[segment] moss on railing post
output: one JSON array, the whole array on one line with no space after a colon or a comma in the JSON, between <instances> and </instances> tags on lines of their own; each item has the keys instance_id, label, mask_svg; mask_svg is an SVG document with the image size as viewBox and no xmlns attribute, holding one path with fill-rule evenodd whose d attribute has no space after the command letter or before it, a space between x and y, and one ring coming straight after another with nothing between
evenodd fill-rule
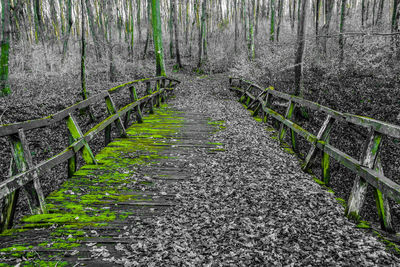
<instances>
[{"instance_id":1,"label":"moss on railing post","mask_svg":"<svg viewBox=\"0 0 400 267\"><path fill-rule=\"evenodd\" d=\"M112 98L110 94L108 92L108 94L105 98L108 114L111 115L117 114L117 109ZM119 131L121 137L126 137L126 131L121 119L121 117L117 117L119 118L115 120L115 124L117 128Z\"/></svg>"},{"instance_id":2,"label":"moss on railing post","mask_svg":"<svg viewBox=\"0 0 400 267\"><path fill-rule=\"evenodd\" d=\"M67 119L67 126L73 139L75 141L79 140L83 138L83 134L79 126L74 118L70 113ZM94 157L93 153L88 144L84 139L83 141L84 145L82 149L82 156L84 160L87 164L97 164L97 162Z\"/></svg>"},{"instance_id":3,"label":"moss on railing post","mask_svg":"<svg viewBox=\"0 0 400 267\"><path fill-rule=\"evenodd\" d=\"M149 108L149 112L150 114L154 114L153 102L153 98L150 98L148 101L150 106ZM151 84L150 82L146 82L146 92L148 95L152 94Z\"/></svg>"},{"instance_id":4,"label":"moss on railing post","mask_svg":"<svg viewBox=\"0 0 400 267\"><path fill-rule=\"evenodd\" d=\"M77 159L76 154L74 151L74 156L68 159L68 178L71 178L74 174L76 172L77 166ZM68 137L69 141L69 145L73 144L75 141L71 134L69 132Z\"/></svg>"},{"instance_id":5,"label":"moss on railing post","mask_svg":"<svg viewBox=\"0 0 400 267\"><path fill-rule=\"evenodd\" d=\"M286 109L285 119L291 120L293 115L293 112L295 107L295 103L290 100L288 104L287 111ZM279 139L281 143L284 139L286 134L286 128L282 122L280 126Z\"/></svg>"},{"instance_id":6,"label":"moss on railing post","mask_svg":"<svg viewBox=\"0 0 400 267\"><path fill-rule=\"evenodd\" d=\"M391 211L389 201L386 195L382 193L379 189L375 188L374 189L374 195L376 203L377 209L378 214L381 226L382 229L390 233L395 233L395 230L392 224L391 213ZM379 173L383 174L383 168L380 161L380 157L378 156L376 160L375 169Z\"/></svg>"},{"instance_id":7,"label":"moss on railing post","mask_svg":"<svg viewBox=\"0 0 400 267\"><path fill-rule=\"evenodd\" d=\"M362 206L364 202L367 191L368 182L363 178L358 175L355 179L351 193L349 198L347 207L345 213L347 217L356 221L360 218L360 211ZM372 169L374 169L375 164L379 151L382 139L382 135L379 133L371 129L368 139L366 141L364 149L360 161L362 166Z\"/></svg>"},{"instance_id":8,"label":"moss on railing post","mask_svg":"<svg viewBox=\"0 0 400 267\"><path fill-rule=\"evenodd\" d=\"M129 88L130 96L131 103L132 102L134 102L138 100L137 91L136 93L136 88L133 86ZM143 117L140 106L139 104L135 109L136 113L136 120L138 123L142 123L143 121ZM127 127L126 125L125 127Z\"/></svg>"}]
</instances>

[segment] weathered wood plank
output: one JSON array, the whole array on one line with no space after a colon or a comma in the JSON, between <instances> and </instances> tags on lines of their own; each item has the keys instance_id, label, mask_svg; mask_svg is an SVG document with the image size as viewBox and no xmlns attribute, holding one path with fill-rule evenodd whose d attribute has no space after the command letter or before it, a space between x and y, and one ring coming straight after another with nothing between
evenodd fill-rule
<instances>
[{"instance_id":1,"label":"weathered wood plank","mask_svg":"<svg viewBox=\"0 0 400 267\"><path fill-rule=\"evenodd\" d=\"M105 99L107 108L109 115L113 115L117 113L117 110L114 102L110 94L107 95ZM117 128L119 130L120 136L124 137L125 135L126 137L126 132L125 128L123 124L120 116L118 116L118 118L114 121Z\"/></svg>"},{"instance_id":2,"label":"weathered wood plank","mask_svg":"<svg viewBox=\"0 0 400 267\"><path fill-rule=\"evenodd\" d=\"M287 109L285 114L285 118L288 120L291 120L292 118L295 107L295 103L294 103L291 101L289 101ZM286 128L285 128L283 123L282 122L279 133L279 139L281 143L284 139L286 134Z\"/></svg>"},{"instance_id":3,"label":"weathered wood plank","mask_svg":"<svg viewBox=\"0 0 400 267\"><path fill-rule=\"evenodd\" d=\"M89 146L86 140L83 139L83 134L79 126L73 116L70 114L67 119L67 126L74 140L83 140L83 144L82 153L83 158L87 164L97 164L97 161L96 161L92 151Z\"/></svg>"},{"instance_id":4,"label":"weathered wood plank","mask_svg":"<svg viewBox=\"0 0 400 267\"><path fill-rule=\"evenodd\" d=\"M327 116L317 135L318 140L326 142L330 134L333 124L335 120L332 116L328 115ZM312 164L316 154L316 144L312 143L309 151L303 164L302 168L305 172L309 169Z\"/></svg>"},{"instance_id":5,"label":"weathered wood plank","mask_svg":"<svg viewBox=\"0 0 400 267\"><path fill-rule=\"evenodd\" d=\"M395 230L392 223L391 211L389 201L385 194L384 194L379 190L375 188L374 189L374 195L377 207L378 216L380 221L381 227L384 230L390 233L395 233ZM380 161L380 157L378 156L375 166L375 170L382 175L384 175L383 168Z\"/></svg>"},{"instance_id":6,"label":"weathered wood plank","mask_svg":"<svg viewBox=\"0 0 400 267\"><path fill-rule=\"evenodd\" d=\"M29 207L32 214L36 214L40 213L42 214L47 212L44 196L38 176L36 176L33 180L25 185L24 188L27 193ZM31 153L29 149L29 146L26 139L25 134L23 129L19 129L18 135L21 146L20 148L22 149L23 155L19 154L20 159L22 163L21 169L17 166L18 172L22 172L34 168Z\"/></svg>"},{"instance_id":7,"label":"weathered wood plank","mask_svg":"<svg viewBox=\"0 0 400 267\"><path fill-rule=\"evenodd\" d=\"M346 216L357 221L366 195L368 184L366 180L363 177L357 176L354 182L352 191L351 192L346 210ZM374 168L375 162L379 152L379 148L382 140L382 134L378 133L371 129L369 137L366 142L363 151L361 158L361 165L371 169Z\"/></svg>"}]
</instances>

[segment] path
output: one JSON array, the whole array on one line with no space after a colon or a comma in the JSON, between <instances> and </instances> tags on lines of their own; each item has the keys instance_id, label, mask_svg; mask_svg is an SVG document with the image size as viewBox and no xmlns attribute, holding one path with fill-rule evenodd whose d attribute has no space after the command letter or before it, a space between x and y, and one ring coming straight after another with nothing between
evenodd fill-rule
<instances>
[{"instance_id":1,"label":"path","mask_svg":"<svg viewBox=\"0 0 400 267\"><path fill-rule=\"evenodd\" d=\"M400 261L385 250L384 245L343 217L343 207L336 201L334 196L315 183L310 175L303 173L296 158L282 149L274 138L274 133L261 123L251 118L228 89L228 81L219 75L200 78L180 77L183 82L176 91L177 98L169 102L169 108L176 111L161 110L143 125L135 125L127 131L132 137L112 143L96 156L105 164L98 167L86 166L57 192L48 197L57 213L70 210L74 215L56 217L57 228L51 218L45 218L43 222L50 221L51 227L43 230L32 230L9 237L1 237L1 247L17 244L14 251L4 253L28 256L26 252L27 247L31 257L37 260L50 260L59 267L64 262L72 264L79 263L95 266L123 265L128 266L287 266L360 266L397 265ZM215 122L210 124L208 118Z\"/></svg>"}]
</instances>

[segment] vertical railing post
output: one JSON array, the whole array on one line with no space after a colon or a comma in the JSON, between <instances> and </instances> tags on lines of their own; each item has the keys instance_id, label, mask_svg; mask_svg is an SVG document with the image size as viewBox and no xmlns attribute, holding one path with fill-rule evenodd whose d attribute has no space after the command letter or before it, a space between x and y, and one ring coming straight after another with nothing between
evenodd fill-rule
<instances>
[{"instance_id":1,"label":"vertical railing post","mask_svg":"<svg viewBox=\"0 0 400 267\"><path fill-rule=\"evenodd\" d=\"M19 129L17 134L12 135L8 138L11 146L12 156L10 168L10 177L33 168L33 164L31 155L23 129ZM41 186L37 173L33 171L33 180L24 185L23 187L27 194L28 204L30 210L32 214L46 213L47 211ZM16 206L21 189L17 189L2 200L2 208L0 220L0 232L12 228Z\"/></svg>"},{"instance_id":2,"label":"vertical railing post","mask_svg":"<svg viewBox=\"0 0 400 267\"><path fill-rule=\"evenodd\" d=\"M136 93L136 88L133 86L129 88L130 95L130 99L132 103L138 100L137 91ZM135 108L136 114L136 120L138 123L142 123L143 122L143 118L141 110L139 103ZM127 124L125 124L125 128L127 128Z\"/></svg>"},{"instance_id":3,"label":"vertical railing post","mask_svg":"<svg viewBox=\"0 0 400 267\"><path fill-rule=\"evenodd\" d=\"M74 155L70 158L68 160L68 178L71 178L73 176L77 169L77 160L76 153L74 150ZM75 141L70 132L68 135L69 143L69 145L73 144Z\"/></svg>"},{"instance_id":4,"label":"vertical railing post","mask_svg":"<svg viewBox=\"0 0 400 267\"><path fill-rule=\"evenodd\" d=\"M330 142L329 141L330 132L335 121L335 120L332 116L328 115L327 116L317 135L317 139L326 143L326 144ZM302 167L303 171L308 171L312 164L316 155L316 151L317 149L316 144L312 144L304 162ZM322 152L322 166L324 182L328 185L329 177L330 177L329 170L329 155L323 151Z\"/></svg>"},{"instance_id":5,"label":"vertical railing post","mask_svg":"<svg viewBox=\"0 0 400 267\"><path fill-rule=\"evenodd\" d=\"M113 115L117 114L117 109L112 98L109 92L105 98L107 109L109 115ZM117 128L119 131L121 137L125 137L126 135L126 131L121 119L121 117L119 117L115 120L115 124Z\"/></svg>"},{"instance_id":6,"label":"vertical railing post","mask_svg":"<svg viewBox=\"0 0 400 267\"><path fill-rule=\"evenodd\" d=\"M150 107L149 108L149 112L150 114L154 114L153 102L153 98L150 98L148 101ZM152 94L151 84L150 82L146 82L146 91L148 95Z\"/></svg>"},{"instance_id":7,"label":"vertical railing post","mask_svg":"<svg viewBox=\"0 0 400 267\"><path fill-rule=\"evenodd\" d=\"M347 207L345 212L346 216L356 221L358 221L360 217L360 211L364 202L367 190L368 184L366 180L358 175L357 175L349 198ZM379 133L371 129L369 136L365 144L361 158L361 165L374 170L382 139L382 135Z\"/></svg>"},{"instance_id":8,"label":"vertical railing post","mask_svg":"<svg viewBox=\"0 0 400 267\"><path fill-rule=\"evenodd\" d=\"M289 100L287 109L285 115L285 119L291 120L293 115L293 112L295 107L295 103L291 100ZM286 128L284 123L282 122L280 126L279 138L280 142L283 142L284 139L286 134Z\"/></svg>"},{"instance_id":9,"label":"vertical railing post","mask_svg":"<svg viewBox=\"0 0 400 267\"><path fill-rule=\"evenodd\" d=\"M80 140L84 138L83 134L78 124L72 114L69 114L69 115L66 120L67 126L72 137L74 141L74 142ZM82 140L83 144L84 144L82 150L82 156L84 160L87 164L97 164L97 162L91 149L88 144L85 140Z\"/></svg>"}]
</instances>

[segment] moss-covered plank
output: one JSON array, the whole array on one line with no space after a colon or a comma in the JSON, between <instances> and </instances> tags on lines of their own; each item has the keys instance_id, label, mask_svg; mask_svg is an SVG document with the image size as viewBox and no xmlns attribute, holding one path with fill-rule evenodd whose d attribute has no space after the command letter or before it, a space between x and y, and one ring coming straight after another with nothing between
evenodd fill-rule
<instances>
[{"instance_id":1,"label":"moss-covered plank","mask_svg":"<svg viewBox=\"0 0 400 267\"><path fill-rule=\"evenodd\" d=\"M353 218L359 218L359 214L365 198L367 190L368 183L363 177L357 176L354 182L353 187L348 202L346 213L347 216ZM370 130L369 138L366 141L361 158L361 165L371 169L374 168L375 162L377 158L379 151L380 146L382 139L382 135L374 130Z\"/></svg>"},{"instance_id":2,"label":"moss-covered plank","mask_svg":"<svg viewBox=\"0 0 400 267\"><path fill-rule=\"evenodd\" d=\"M327 142L327 140L330 134L330 132L335 121L335 120L332 116L328 115L327 116L317 135L317 139L321 141ZM309 151L303 164L302 168L305 172L309 169L312 164L316 154L316 144L312 143Z\"/></svg>"},{"instance_id":3,"label":"moss-covered plank","mask_svg":"<svg viewBox=\"0 0 400 267\"><path fill-rule=\"evenodd\" d=\"M97 163L94 157L93 153L88 144L83 138L84 137L82 132L79 126L73 116L70 114L67 119L67 126L69 130L72 137L76 140L83 140L83 144L82 153L83 158L87 164L97 164Z\"/></svg>"}]
</instances>

